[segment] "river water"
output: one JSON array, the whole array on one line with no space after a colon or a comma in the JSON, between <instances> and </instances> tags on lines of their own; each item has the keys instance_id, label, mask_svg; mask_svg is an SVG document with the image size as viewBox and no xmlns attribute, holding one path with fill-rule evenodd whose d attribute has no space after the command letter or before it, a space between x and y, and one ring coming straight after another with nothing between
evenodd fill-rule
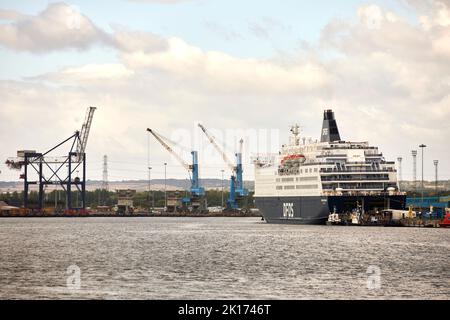
<instances>
[{"instance_id":1,"label":"river water","mask_svg":"<svg viewBox=\"0 0 450 320\"><path fill-rule=\"evenodd\" d=\"M450 295L450 230L438 229L341 227L269 225L256 218L9 218L0 220L0 298L7 299L249 299L448 299Z\"/></svg>"}]
</instances>

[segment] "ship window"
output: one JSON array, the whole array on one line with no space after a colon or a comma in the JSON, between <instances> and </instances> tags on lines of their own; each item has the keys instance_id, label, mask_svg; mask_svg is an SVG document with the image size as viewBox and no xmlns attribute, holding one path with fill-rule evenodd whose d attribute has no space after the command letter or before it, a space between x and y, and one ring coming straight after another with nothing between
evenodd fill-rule
<instances>
[{"instance_id":1,"label":"ship window","mask_svg":"<svg viewBox=\"0 0 450 320\"><path fill-rule=\"evenodd\" d=\"M317 172L319 170L316 168L314 168L314 172Z\"/></svg>"},{"instance_id":2,"label":"ship window","mask_svg":"<svg viewBox=\"0 0 450 320\"><path fill-rule=\"evenodd\" d=\"M282 182L294 182L294 178L282 178Z\"/></svg>"},{"instance_id":3,"label":"ship window","mask_svg":"<svg viewBox=\"0 0 450 320\"><path fill-rule=\"evenodd\" d=\"M314 181L318 180L318 177L317 176L314 176L310 177L303 177L298 180L302 181Z\"/></svg>"},{"instance_id":4,"label":"ship window","mask_svg":"<svg viewBox=\"0 0 450 320\"><path fill-rule=\"evenodd\" d=\"M291 190L295 189L295 186L291 185L287 186L285 186L284 189L287 190Z\"/></svg>"},{"instance_id":5,"label":"ship window","mask_svg":"<svg viewBox=\"0 0 450 320\"><path fill-rule=\"evenodd\" d=\"M282 186L278 186L277 185L276 190L281 190L284 188Z\"/></svg>"},{"instance_id":6,"label":"ship window","mask_svg":"<svg viewBox=\"0 0 450 320\"><path fill-rule=\"evenodd\" d=\"M316 184L314 185L298 185L297 184L296 189L317 189L318 187L318 185Z\"/></svg>"}]
</instances>

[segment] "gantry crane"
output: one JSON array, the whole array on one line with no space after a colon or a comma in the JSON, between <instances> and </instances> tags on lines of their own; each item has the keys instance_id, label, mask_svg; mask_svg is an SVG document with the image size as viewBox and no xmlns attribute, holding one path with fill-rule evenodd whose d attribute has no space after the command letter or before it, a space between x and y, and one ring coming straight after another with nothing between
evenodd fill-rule
<instances>
[{"instance_id":1,"label":"gantry crane","mask_svg":"<svg viewBox=\"0 0 450 320\"><path fill-rule=\"evenodd\" d=\"M244 187L243 172L242 158L243 150L243 145L244 141L242 138L239 142L240 144L239 148L239 152L236 155L236 174L237 178L236 185L236 191L240 197L244 197L248 196L249 192L247 191L249 190Z\"/></svg>"},{"instance_id":2,"label":"gantry crane","mask_svg":"<svg viewBox=\"0 0 450 320\"><path fill-rule=\"evenodd\" d=\"M23 207L26 209L36 209L41 212L44 208L44 188L49 185L60 185L66 194L65 213L78 213L85 210L86 206L85 200L86 182L86 155L85 151L94 114L96 107L89 107L86 114L86 119L82 126L81 131L77 131L71 136L54 147L43 153L39 153L33 150L23 150L17 151L17 157L7 159L6 164L12 169L20 170L24 167L24 171L19 177L24 180L24 202ZM38 201L37 206L31 208L29 202L29 189L30 185L38 185ZM52 152L69 142L71 146L67 156L59 157L49 156ZM81 196L81 203L74 203L72 191L73 185ZM38 180L34 181L30 181L30 168L37 172ZM75 175L81 165L82 173L81 178ZM67 173L63 172L67 167Z\"/></svg>"},{"instance_id":3,"label":"gantry crane","mask_svg":"<svg viewBox=\"0 0 450 320\"><path fill-rule=\"evenodd\" d=\"M147 127L147 131L152 134L155 138L169 153L173 155L178 162L189 172L191 184L190 190L191 196L181 199L185 207L191 205L194 210L202 210L206 209L206 205L204 205L202 200L205 195L205 190L200 184L199 176L198 153L197 151L191 151L192 159L192 164L188 164L181 156L176 153L168 143L168 139L163 137L162 135Z\"/></svg>"},{"instance_id":4,"label":"gantry crane","mask_svg":"<svg viewBox=\"0 0 450 320\"><path fill-rule=\"evenodd\" d=\"M220 148L216 141L214 137L202 124L198 124L198 125L219 154L221 155L225 163L228 165L232 172L230 180L230 193L229 197L227 201L227 210L239 210L238 202L238 198L240 198L248 196L248 190L244 186L243 177L242 154L243 143L243 139L240 140L239 152L235 154L236 158L236 165L231 161L225 152L225 151Z\"/></svg>"},{"instance_id":5,"label":"gantry crane","mask_svg":"<svg viewBox=\"0 0 450 320\"><path fill-rule=\"evenodd\" d=\"M93 119L94 113L96 109L96 107L89 107L86 114L85 121L83 124L77 140L76 156L76 160L78 161L82 160L81 156L85 155L85 151Z\"/></svg>"}]
</instances>

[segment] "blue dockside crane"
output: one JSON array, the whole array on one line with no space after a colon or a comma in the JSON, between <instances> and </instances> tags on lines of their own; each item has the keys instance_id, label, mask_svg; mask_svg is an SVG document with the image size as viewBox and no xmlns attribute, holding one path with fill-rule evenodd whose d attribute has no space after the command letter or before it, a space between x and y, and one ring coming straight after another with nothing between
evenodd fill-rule
<instances>
[{"instance_id":1,"label":"blue dockside crane","mask_svg":"<svg viewBox=\"0 0 450 320\"><path fill-rule=\"evenodd\" d=\"M193 165L189 166L190 171L192 171L191 184L191 189L190 187L191 194L197 197L201 197L205 195L205 190L204 188L200 186L199 173L198 157L198 153L197 151L193 151L191 152L192 158L192 164Z\"/></svg>"},{"instance_id":2,"label":"blue dockside crane","mask_svg":"<svg viewBox=\"0 0 450 320\"><path fill-rule=\"evenodd\" d=\"M191 184L190 191L191 197L186 197L182 199L183 204L187 206L192 204L194 210L201 207L201 200L205 195L205 189L201 186L199 176L198 151L191 151L192 159L192 164L188 164L185 160L172 149L166 141L168 141L168 139L157 133L154 130L147 128L147 131L152 134L159 143L170 153L174 156L177 160L189 173L190 180Z\"/></svg>"},{"instance_id":3,"label":"blue dockside crane","mask_svg":"<svg viewBox=\"0 0 450 320\"><path fill-rule=\"evenodd\" d=\"M239 152L235 154L236 160L236 165L230 160L225 152L220 148L215 139L209 132L202 124L198 124L198 125L204 133L210 142L222 157L224 161L231 169L232 173L230 180L230 194L227 200L227 210L239 210L238 199L244 197L248 196L249 192L244 186L243 175L242 157L242 153L243 139L240 140L240 148Z\"/></svg>"},{"instance_id":4,"label":"blue dockside crane","mask_svg":"<svg viewBox=\"0 0 450 320\"><path fill-rule=\"evenodd\" d=\"M239 152L235 154L236 158L236 192L239 196L240 197L244 197L248 196L249 192L247 191L249 190L244 187L243 172L242 158L243 150L243 144L244 140L242 138L240 141L240 145Z\"/></svg>"}]
</instances>

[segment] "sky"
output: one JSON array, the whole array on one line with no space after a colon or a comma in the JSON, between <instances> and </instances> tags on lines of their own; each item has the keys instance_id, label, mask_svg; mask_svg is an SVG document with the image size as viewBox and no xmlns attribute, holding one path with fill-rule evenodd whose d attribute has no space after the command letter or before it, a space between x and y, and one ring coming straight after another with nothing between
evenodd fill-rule
<instances>
[{"instance_id":1,"label":"sky","mask_svg":"<svg viewBox=\"0 0 450 320\"><path fill-rule=\"evenodd\" d=\"M187 171L144 131L148 126L175 143L175 150L189 163L192 149L199 150L202 178L220 178L223 170L230 171L196 126L200 122L210 129L231 158L238 149L238 140L244 139L245 178L253 179L252 156L258 153L275 152L287 141L290 124L299 123L305 137L319 138L323 109L335 110L342 139L350 141L368 141L379 148L390 162L403 157L403 180L412 179L412 151L425 142L424 179L434 180L433 160L440 160L439 173L440 179L450 179L450 124L450 0L303 1L295 0L226 0L138 0L82 1L0 0L0 181L18 180L20 172L10 170L2 163L21 149L45 151L80 129L88 106L97 106L87 148L88 179L101 180L103 155L107 155L109 180L147 179L149 163L153 178L164 178L164 163L168 162L167 175L172 178L187 178ZM68 150L63 148L54 155L64 155Z\"/></svg>"}]
</instances>

